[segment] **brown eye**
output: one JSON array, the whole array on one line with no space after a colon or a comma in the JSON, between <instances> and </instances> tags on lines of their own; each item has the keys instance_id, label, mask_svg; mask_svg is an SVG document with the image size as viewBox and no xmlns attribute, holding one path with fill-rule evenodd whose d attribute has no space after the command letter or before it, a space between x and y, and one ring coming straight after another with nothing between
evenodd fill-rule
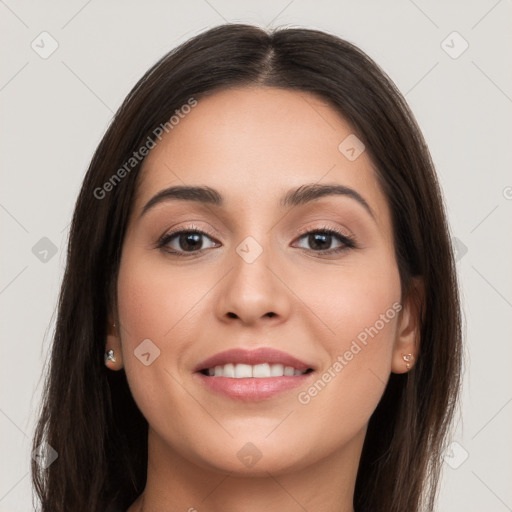
<instances>
[{"instance_id":1,"label":"brown eye","mask_svg":"<svg viewBox=\"0 0 512 512\"><path fill-rule=\"evenodd\" d=\"M158 244L158 248L161 248L173 254L181 255L185 255L185 253L197 253L209 247L204 247L206 238L211 243L210 247L215 247L217 243L210 238L207 234L202 231L194 229L189 229L187 230L182 230L164 235Z\"/></svg>"},{"instance_id":2,"label":"brown eye","mask_svg":"<svg viewBox=\"0 0 512 512\"><path fill-rule=\"evenodd\" d=\"M314 252L323 253L336 253L356 247L356 246L352 238L339 231L329 228L322 228L303 233L299 239L304 241L309 247L300 246L301 248L308 249Z\"/></svg>"}]
</instances>

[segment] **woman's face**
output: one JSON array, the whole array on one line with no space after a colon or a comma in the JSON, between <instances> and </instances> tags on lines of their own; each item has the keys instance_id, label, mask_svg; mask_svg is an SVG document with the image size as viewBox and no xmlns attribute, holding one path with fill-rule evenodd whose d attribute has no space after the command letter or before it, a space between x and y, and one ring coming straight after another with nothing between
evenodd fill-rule
<instances>
[{"instance_id":1,"label":"woman's face","mask_svg":"<svg viewBox=\"0 0 512 512\"><path fill-rule=\"evenodd\" d=\"M408 307L402 306L399 273L395 259L390 211L369 158L349 125L333 109L312 94L265 87L225 90L200 100L156 145L145 159L124 243L118 282L118 317L123 364L133 397L150 425L150 441L156 454L181 457L204 468L246 473L283 472L306 467L321 459L344 454L359 455L368 420L380 400L391 371L400 372L407 370L401 354L413 351ZM211 192L182 194L161 192L174 187L207 187ZM338 194L323 188L327 187L338 187Z\"/></svg>"}]
</instances>

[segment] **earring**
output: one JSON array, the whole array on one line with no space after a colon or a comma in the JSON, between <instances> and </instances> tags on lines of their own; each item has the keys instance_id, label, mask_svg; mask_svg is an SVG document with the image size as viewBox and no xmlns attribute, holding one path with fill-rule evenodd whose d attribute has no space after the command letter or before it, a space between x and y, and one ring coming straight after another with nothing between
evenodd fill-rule
<instances>
[{"instance_id":1,"label":"earring","mask_svg":"<svg viewBox=\"0 0 512 512\"><path fill-rule=\"evenodd\" d=\"M108 366L108 361L115 362L116 362L116 360L114 356L114 351L115 350L111 349L107 352L106 351L104 357L105 365Z\"/></svg>"},{"instance_id":2,"label":"earring","mask_svg":"<svg viewBox=\"0 0 512 512\"><path fill-rule=\"evenodd\" d=\"M415 362L414 361L414 357L413 354L405 354L401 353L402 357L406 364L406 368L409 370L411 367L411 363Z\"/></svg>"}]
</instances>

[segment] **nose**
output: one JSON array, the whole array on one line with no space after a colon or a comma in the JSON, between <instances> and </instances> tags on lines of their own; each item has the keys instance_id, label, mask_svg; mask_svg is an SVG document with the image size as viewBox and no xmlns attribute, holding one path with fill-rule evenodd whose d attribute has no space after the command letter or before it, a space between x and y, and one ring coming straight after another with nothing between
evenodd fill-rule
<instances>
[{"instance_id":1,"label":"nose","mask_svg":"<svg viewBox=\"0 0 512 512\"><path fill-rule=\"evenodd\" d=\"M239 246L240 252L235 251L229 262L230 270L222 281L222 285L218 290L218 298L216 302L217 317L223 322L236 322L248 326L255 326L260 323L276 325L286 320L290 313L291 307L291 293L286 284L276 255L271 253L270 248L264 248L254 261L243 252L243 248ZM250 251L257 249L249 243Z\"/></svg>"}]
</instances>

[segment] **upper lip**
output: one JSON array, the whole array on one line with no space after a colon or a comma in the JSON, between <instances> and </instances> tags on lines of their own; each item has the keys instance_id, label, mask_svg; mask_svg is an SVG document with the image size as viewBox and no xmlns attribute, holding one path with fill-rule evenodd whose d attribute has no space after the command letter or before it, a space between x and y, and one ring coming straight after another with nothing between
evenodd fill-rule
<instances>
[{"instance_id":1,"label":"upper lip","mask_svg":"<svg viewBox=\"0 0 512 512\"><path fill-rule=\"evenodd\" d=\"M304 371L308 369L313 369L312 365L298 359L290 354L268 347L263 347L253 350L248 350L239 348L223 351L212 356L200 362L194 369L195 372L224 365L229 363L236 364L243 364L254 365L266 363L273 364L281 364L292 367L298 370Z\"/></svg>"}]
</instances>

